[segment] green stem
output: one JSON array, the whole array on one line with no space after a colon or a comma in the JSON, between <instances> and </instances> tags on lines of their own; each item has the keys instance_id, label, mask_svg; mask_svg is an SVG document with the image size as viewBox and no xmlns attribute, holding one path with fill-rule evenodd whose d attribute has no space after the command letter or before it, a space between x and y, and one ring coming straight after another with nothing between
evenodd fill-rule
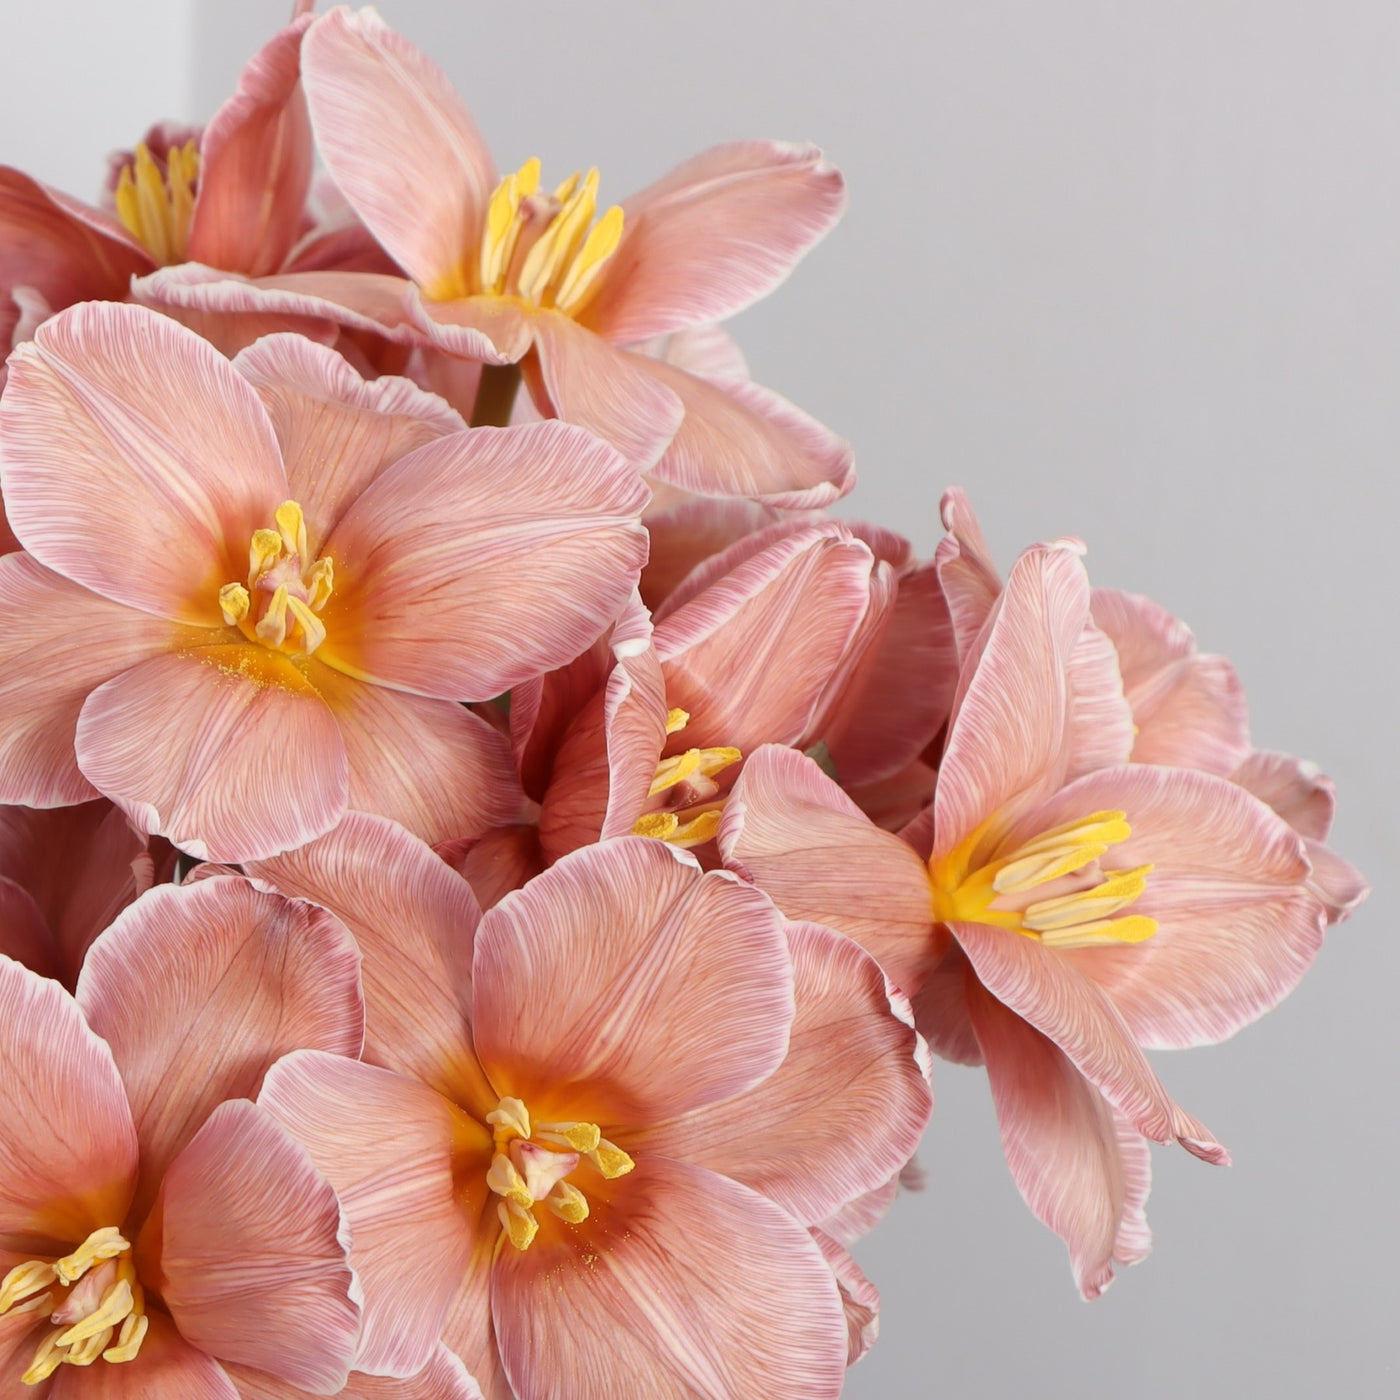
<instances>
[{"instance_id":1,"label":"green stem","mask_svg":"<svg viewBox=\"0 0 1400 1400\"><path fill-rule=\"evenodd\" d=\"M521 366L516 364L483 365L477 392L470 419L470 426L506 426L509 422L515 399L521 380Z\"/></svg>"}]
</instances>

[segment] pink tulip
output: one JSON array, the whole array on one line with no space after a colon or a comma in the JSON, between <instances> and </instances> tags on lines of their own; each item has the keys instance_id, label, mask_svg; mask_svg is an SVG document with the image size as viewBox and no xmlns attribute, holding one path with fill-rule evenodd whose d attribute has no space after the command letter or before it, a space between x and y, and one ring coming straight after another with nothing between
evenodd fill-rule
<instances>
[{"instance_id":1,"label":"pink tulip","mask_svg":"<svg viewBox=\"0 0 1400 1400\"><path fill-rule=\"evenodd\" d=\"M558 423L468 432L446 406L401 380L362 381L335 353L296 336L268 337L230 363L194 334L143 307L91 303L59 314L11 358L11 380L0 406L0 469L12 524L27 551L0 559L0 591L12 621L0 641L0 799L38 806L64 805L104 793L141 826L200 856L233 862L291 847L333 827L350 804L387 812L434 840L481 832L515 817L520 803L505 738L455 701L487 699L577 654L609 623L635 583L645 554L644 487L613 451L581 431Z\"/></svg>"},{"instance_id":2,"label":"pink tulip","mask_svg":"<svg viewBox=\"0 0 1400 1400\"><path fill-rule=\"evenodd\" d=\"M1320 946L1325 920L1301 839L1266 806L1226 779L1196 771L1097 760L1108 735L1132 736L1113 649L1086 645L1091 593L1076 547L1063 543L1026 551L966 653L936 790L927 859L908 842L875 828L815 764L788 749L763 749L749 759L721 819L720 847L727 863L756 881L790 918L813 920L843 932L870 950L913 997L919 1026L940 1054L987 1065L1009 1164L1033 1211L1066 1239L1082 1292L1094 1297L1111 1281L1114 1265L1142 1257L1149 1243L1142 1212L1149 1181L1144 1139L1179 1142L1206 1160L1225 1161L1224 1150L1167 1096L1141 1049L1209 1043L1228 1036L1275 1005L1300 979Z\"/></svg>"},{"instance_id":3,"label":"pink tulip","mask_svg":"<svg viewBox=\"0 0 1400 1400\"><path fill-rule=\"evenodd\" d=\"M289 1057L267 1080L259 1101L295 1134L338 1188L353 1226L352 1260L366 1288L362 1365L388 1375L413 1371L442 1336L494 1399L577 1400L616 1396L619 1363L634 1394L836 1396L852 1342L837 1276L857 1303L870 1304L834 1242L819 1244L809 1229L890 1176L911 1154L929 1110L928 1089L907 1007L866 954L823 928L786 926L763 894L658 842L626 837L572 853L481 916L467 884L417 840L385 820L352 813L338 830L297 851L258 864L259 876L344 914L361 945L367 1014L364 1064L312 1052Z\"/></svg>"},{"instance_id":4,"label":"pink tulip","mask_svg":"<svg viewBox=\"0 0 1400 1400\"><path fill-rule=\"evenodd\" d=\"M407 280L326 271L251 282L179 270L149 278L144 293L185 309L258 311L327 318L421 343L486 366L473 416L476 422L504 422L521 372L540 414L583 425L614 445L634 466L687 493L760 497L790 508L824 504L851 489L850 447L800 411L740 375L698 373L632 348L730 316L772 290L839 216L845 198L841 176L811 147L759 141L731 143L698 156L596 220L599 174L574 175L549 194L536 159L501 179L470 114L439 68L369 10L337 8L316 21L302 46L303 78L319 151L351 206L407 274Z\"/></svg>"},{"instance_id":5,"label":"pink tulip","mask_svg":"<svg viewBox=\"0 0 1400 1400\"><path fill-rule=\"evenodd\" d=\"M354 1056L364 1036L357 952L344 926L327 912L256 889L239 876L215 876L185 888L161 886L131 905L91 947L74 994L0 956L0 1393L70 1400L243 1400L286 1395L289 1387L330 1395L344 1386L357 1348L362 1309L346 1253L346 1221L330 1184L272 1115L250 1102L277 1058L298 1047Z\"/></svg>"}]
</instances>

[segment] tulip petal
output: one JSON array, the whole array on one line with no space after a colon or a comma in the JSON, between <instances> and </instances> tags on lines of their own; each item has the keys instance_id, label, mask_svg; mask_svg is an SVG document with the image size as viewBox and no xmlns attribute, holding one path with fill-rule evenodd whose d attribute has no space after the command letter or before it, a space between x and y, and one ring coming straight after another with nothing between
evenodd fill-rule
<instances>
[{"instance_id":1,"label":"tulip petal","mask_svg":"<svg viewBox=\"0 0 1400 1400\"><path fill-rule=\"evenodd\" d=\"M983 1058L971 1021L968 1006L969 986L977 982L966 956L956 944L952 944L912 997L915 1024L933 1052L942 1058L956 1064L981 1065Z\"/></svg>"},{"instance_id":2,"label":"tulip petal","mask_svg":"<svg viewBox=\"0 0 1400 1400\"><path fill-rule=\"evenodd\" d=\"M1033 1213L1066 1242L1077 1282L1085 1299L1098 1298L1114 1279L1114 1266L1139 1262L1151 1249L1144 1208L1150 1185L1150 1162L1146 1144L1053 1043L979 987L970 997L972 1017L985 1059L1001 1130L1003 1147L1014 1178Z\"/></svg>"},{"instance_id":3,"label":"tulip petal","mask_svg":"<svg viewBox=\"0 0 1400 1400\"><path fill-rule=\"evenodd\" d=\"M845 205L844 181L815 146L756 140L721 144L690 159L624 202L624 235L595 300L585 309L585 320L615 343L634 344L650 337L726 319L778 287L805 253L833 226Z\"/></svg>"},{"instance_id":4,"label":"tulip petal","mask_svg":"<svg viewBox=\"0 0 1400 1400\"><path fill-rule=\"evenodd\" d=\"M351 1234L350 1262L364 1289L363 1329L354 1367L359 1370L398 1377L412 1376L430 1360L469 1258L471 1238L454 1189L454 1152L463 1138L477 1151L483 1181L492 1149L488 1130L470 1120L437 1092L401 1075L341 1057L307 1051L287 1056L271 1069L258 1100L304 1148L335 1189L344 1208Z\"/></svg>"},{"instance_id":5,"label":"tulip petal","mask_svg":"<svg viewBox=\"0 0 1400 1400\"><path fill-rule=\"evenodd\" d=\"M729 1400L736 1396L836 1397L841 1391L847 1354L847 1330L835 1279L810 1235L769 1200L727 1178L654 1155L638 1162L606 1205L600 1201L587 1225L571 1235L539 1242L528 1251L502 1249L492 1273L492 1307L503 1363L516 1393L534 1400L600 1400L617 1394L617 1358L626 1356L628 1383L638 1395Z\"/></svg>"},{"instance_id":6,"label":"tulip petal","mask_svg":"<svg viewBox=\"0 0 1400 1400\"><path fill-rule=\"evenodd\" d=\"M780 916L763 894L721 871L704 875L687 855L651 839L626 837L571 853L485 914L478 932L474 968L473 1023L478 1054L495 1087L530 1104L548 1100L551 1118L618 1124L652 1122L742 1092L771 1074L783 1060L793 1013L792 971Z\"/></svg>"},{"instance_id":7,"label":"tulip petal","mask_svg":"<svg viewBox=\"0 0 1400 1400\"><path fill-rule=\"evenodd\" d=\"M469 885L420 840L385 818L351 811L333 832L295 851L252 864L249 873L271 882L286 895L312 900L335 913L352 932L361 951L366 1018L365 1059L415 1078L458 1102L467 1103L474 1090L490 1098L482 1113L495 1106L472 1051L469 1016L473 941L481 915Z\"/></svg>"},{"instance_id":8,"label":"tulip petal","mask_svg":"<svg viewBox=\"0 0 1400 1400\"><path fill-rule=\"evenodd\" d=\"M247 550L254 530L271 525L272 512L287 495L287 483L275 437L254 391L212 346L174 321L143 306L88 302L52 317L10 358L10 376L0 408L0 466L9 524L39 561L107 598L162 617L208 626L220 625L219 588L247 576Z\"/></svg>"},{"instance_id":9,"label":"tulip petal","mask_svg":"<svg viewBox=\"0 0 1400 1400\"><path fill-rule=\"evenodd\" d=\"M78 764L90 783L124 808L141 830L164 835L191 854L210 860L236 862L258 858L304 843L332 827L345 809L347 786L345 749L335 717L288 659L257 646L237 645L155 656L105 683L88 697L78 721L75 742Z\"/></svg>"},{"instance_id":10,"label":"tulip petal","mask_svg":"<svg viewBox=\"0 0 1400 1400\"><path fill-rule=\"evenodd\" d=\"M0 957L0 1181L0 1236L45 1237L72 1245L95 1230L124 1222L136 1178L139 1148L121 1079L110 1048L90 1030L73 998L57 984L4 957Z\"/></svg>"},{"instance_id":11,"label":"tulip petal","mask_svg":"<svg viewBox=\"0 0 1400 1400\"><path fill-rule=\"evenodd\" d=\"M821 1222L821 1231L847 1249L867 1235L887 1216L897 1197L900 1184L900 1175L896 1175L873 1190L855 1199Z\"/></svg>"},{"instance_id":12,"label":"tulip petal","mask_svg":"<svg viewBox=\"0 0 1400 1400\"><path fill-rule=\"evenodd\" d=\"M387 27L371 7L354 12L342 6L321 17L306 35L302 50L303 81L319 151L338 187L380 242L417 283L427 288L458 273L466 257L475 255L484 224L486 204L498 178L491 156L470 114L442 71L421 51Z\"/></svg>"},{"instance_id":13,"label":"tulip petal","mask_svg":"<svg viewBox=\"0 0 1400 1400\"><path fill-rule=\"evenodd\" d=\"M150 890L92 945L79 978L77 998L92 1028L109 1043L123 1078L141 1146L143 1182L155 1183L218 1103L228 1099L254 1097L269 1065L299 1046L357 1056L364 1040L358 952L344 925L326 911L257 890L241 876L215 876L184 886L163 885Z\"/></svg>"},{"instance_id":14,"label":"tulip petal","mask_svg":"<svg viewBox=\"0 0 1400 1400\"><path fill-rule=\"evenodd\" d=\"M61 982L65 980L64 960L57 941L33 896L13 879L0 877L0 954L17 962L41 976ZM0 809L4 813L16 809Z\"/></svg>"},{"instance_id":15,"label":"tulip petal","mask_svg":"<svg viewBox=\"0 0 1400 1400\"><path fill-rule=\"evenodd\" d=\"M199 182L189 234L188 259L256 277L279 269L301 234L314 157L309 120L299 85L299 50L310 17L302 17L276 35L246 64L233 95L220 107L205 129L199 144Z\"/></svg>"},{"instance_id":16,"label":"tulip petal","mask_svg":"<svg viewBox=\"0 0 1400 1400\"><path fill-rule=\"evenodd\" d=\"M451 357L478 360L490 364L514 364L525 356L534 342L537 318L517 298L479 295L437 302L424 297L415 286L407 294L405 303L411 323L429 345Z\"/></svg>"},{"instance_id":17,"label":"tulip petal","mask_svg":"<svg viewBox=\"0 0 1400 1400\"><path fill-rule=\"evenodd\" d=\"M815 924L792 924L788 931L794 966L796 1010L786 1059L763 1083L722 1103L710 1104L621 1140L624 1146L689 1161L739 1181L778 1203L803 1224L817 1224L853 1200L887 1183L915 1152L932 1106L927 1080L916 1056L922 1054L907 1001L891 989L875 961L849 940Z\"/></svg>"},{"instance_id":18,"label":"tulip petal","mask_svg":"<svg viewBox=\"0 0 1400 1400\"><path fill-rule=\"evenodd\" d=\"M1066 669L1069 712L1063 780L1067 782L1096 769L1125 763L1135 751L1134 723L1137 716L1127 701L1117 653L1108 636L1087 621L1069 653Z\"/></svg>"},{"instance_id":19,"label":"tulip petal","mask_svg":"<svg viewBox=\"0 0 1400 1400\"><path fill-rule=\"evenodd\" d=\"M52 1378L49 1400L243 1400L225 1369L211 1356L186 1340L164 1314L154 1309L146 1315L151 1319L139 1353L132 1362L121 1364L98 1363L86 1368L61 1366Z\"/></svg>"},{"instance_id":20,"label":"tulip petal","mask_svg":"<svg viewBox=\"0 0 1400 1400\"><path fill-rule=\"evenodd\" d=\"M925 863L897 836L876 828L812 760L786 747L764 746L749 757L726 804L718 838L723 861L762 888L789 919L821 923L852 939L873 956L900 987L917 988L937 952L931 888Z\"/></svg>"},{"instance_id":21,"label":"tulip petal","mask_svg":"<svg viewBox=\"0 0 1400 1400\"><path fill-rule=\"evenodd\" d=\"M847 1326L848 1346L847 1366L853 1365L869 1351L879 1337L879 1293L865 1276L854 1259L835 1239L817 1228L810 1232L836 1278Z\"/></svg>"},{"instance_id":22,"label":"tulip petal","mask_svg":"<svg viewBox=\"0 0 1400 1400\"><path fill-rule=\"evenodd\" d=\"M316 657L345 673L443 699L486 700L579 654L615 618L636 583L646 552L646 532L637 519L647 490L611 449L579 430L552 422L507 429L479 428L430 442L387 468L347 511L323 548L336 561L337 589L322 614L329 635Z\"/></svg>"},{"instance_id":23,"label":"tulip petal","mask_svg":"<svg viewBox=\"0 0 1400 1400\"><path fill-rule=\"evenodd\" d=\"M650 510L645 517L651 541L651 552L641 580L642 599L655 614L694 569L740 540L756 534L781 520L777 511L755 502L702 497L686 499L661 511Z\"/></svg>"},{"instance_id":24,"label":"tulip petal","mask_svg":"<svg viewBox=\"0 0 1400 1400\"><path fill-rule=\"evenodd\" d=\"M544 311L532 317L536 353L523 365L532 396L540 412L583 427L612 445L638 472L653 469L679 428L685 411L678 397L654 371L655 362L623 352L564 316Z\"/></svg>"},{"instance_id":25,"label":"tulip petal","mask_svg":"<svg viewBox=\"0 0 1400 1400\"><path fill-rule=\"evenodd\" d=\"M348 1229L335 1192L304 1151L264 1109L239 1098L219 1105L168 1169L162 1186L161 1297L184 1338L211 1355L248 1365L315 1392L332 1395L345 1384L354 1355L361 1321L357 1282L347 1261Z\"/></svg>"},{"instance_id":26,"label":"tulip petal","mask_svg":"<svg viewBox=\"0 0 1400 1400\"><path fill-rule=\"evenodd\" d=\"M1232 780L1266 803L1300 834L1315 841L1325 841L1330 832L1336 809L1335 784L1314 764L1287 754L1270 751L1253 751L1232 775Z\"/></svg>"},{"instance_id":27,"label":"tulip petal","mask_svg":"<svg viewBox=\"0 0 1400 1400\"><path fill-rule=\"evenodd\" d=\"M290 495L302 508L307 528L309 551L315 556L343 514L385 467L423 444L466 427L459 415L435 395L426 394L409 380L388 376L364 381L337 352L299 336L282 334L263 338L236 357L234 366L255 387L274 426L286 467Z\"/></svg>"}]
</instances>

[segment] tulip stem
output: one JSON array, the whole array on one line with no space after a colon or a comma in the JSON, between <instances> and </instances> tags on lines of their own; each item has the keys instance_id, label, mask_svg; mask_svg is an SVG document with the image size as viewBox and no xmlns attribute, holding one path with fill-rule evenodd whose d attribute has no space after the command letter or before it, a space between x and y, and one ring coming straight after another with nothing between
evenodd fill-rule
<instances>
[{"instance_id":1,"label":"tulip stem","mask_svg":"<svg viewBox=\"0 0 1400 1400\"><path fill-rule=\"evenodd\" d=\"M517 391L521 381L521 368L518 363L498 365L483 365L476 396L470 419L470 426L506 426L509 422Z\"/></svg>"}]
</instances>

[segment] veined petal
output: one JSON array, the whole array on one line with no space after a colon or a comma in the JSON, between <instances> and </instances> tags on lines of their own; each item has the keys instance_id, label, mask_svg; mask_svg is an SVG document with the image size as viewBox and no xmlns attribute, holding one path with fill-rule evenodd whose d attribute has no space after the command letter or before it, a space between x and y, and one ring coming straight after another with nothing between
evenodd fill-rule
<instances>
[{"instance_id":1,"label":"veined petal","mask_svg":"<svg viewBox=\"0 0 1400 1400\"><path fill-rule=\"evenodd\" d=\"M405 1076L337 1056L308 1051L287 1056L271 1069L258 1100L304 1148L335 1189L346 1212L352 1239L350 1262L364 1288L363 1330L355 1363L356 1370L401 1377L414 1375L430 1360L470 1254L469 1222L456 1198L453 1168L461 1150L474 1148L483 1178L491 1153L490 1134L435 1091Z\"/></svg>"},{"instance_id":2,"label":"veined petal","mask_svg":"<svg viewBox=\"0 0 1400 1400\"><path fill-rule=\"evenodd\" d=\"M1078 1284L1085 1298L1097 1298L1113 1280L1115 1266L1136 1263L1151 1249L1144 1211L1150 1184L1150 1161L1145 1141L1051 1041L979 987L970 995L972 1018L985 1059L1001 1130L1003 1146L1013 1177L1034 1214L1065 1240Z\"/></svg>"},{"instance_id":3,"label":"veined petal","mask_svg":"<svg viewBox=\"0 0 1400 1400\"><path fill-rule=\"evenodd\" d=\"M206 626L219 626L218 588L246 574L248 541L287 495L287 481L272 428L253 390L212 346L170 319L142 306L89 302L54 316L12 356L0 414L0 468L8 518L16 534L39 561L108 598L159 616Z\"/></svg>"},{"instance_id":4,"label":"veined petal","mask_svg":"<svg viewBox=\"0 0 1400 1400\"><path fill-rule=\"evenodd\" d=\"M847 1355L847 1331L835 1279L812 1237L771 1201L733 1181L687 1164L652 1155L640 1161L612 1202L599 1202L583 1228L525 1251L502 1250L491 1273L493 1314L504 1366L516 1394L535 1400L603 1400L617 1394L617 1357L625 1353L629 1383L639 1395L729 1400L736 1396L801 1396L805 1400L825 1400L841 1391Z\"/></svg>"},{"instance_id":5,"label":"veined petal","mask_svg":"<svg viewBox=\"0 0 1400 1400\"><path fill-rule=\"evenodd\" d=\"M839 217L845 205L844 180L814 146L768 141L740 141L717 146L692 158L624 202L624 233L597 297L584 314L587 322L616 343L631 344L654 336L726 319L776 288Z\"/></svg>"},{"instance_id":6,"label":"veined petal","mask_svg":"<svg viewBox=\"0 0 1400 1400\"><path fill-rule=\"evenodd\" d=\"M420 286L429 287L458 273L477 248L489 196L498 179L494 164L471 115L440 69L421 51L387 27L371 7L354 12L341 6L320 18L307 34L302 51L303 79L318 149L335 181L356 212L394 258ZM414 139L405 146L403 132L414 132Z\"/></svg>"},{"instance_id":7,"label":"veined petal","mask_svg":"<svg viewBox=\"0 0 1400 1400\"><path fill-rule=\"evenodd\" d=\"M734 1098L700 1108L621 1140L623 1146L692 1162L746 1184L776 1202L805 1225L817 1224L851 1201L887 1182L913 1156L933 1105L927 1081L916 1056L921 1052L907 1001L891 989L877 963L851 941L816 924L792 924L788 931L794 966L796 1008L787 1057L767 1080Z\"/></svg>"},{"instance_id":8,"label":"veined petal","mask_svg":"<svg viewBox=\"0 0 1400 1400\"><path fill-rule=\"evenodd\" d=\"M310 16L302 16L273 37L245 66L233 95L218 110L205 129L199 145L200 173L189 236L188 259L256 277L279 269L300 235L314 158L309 121L299 83L299 50Z\"/></svg>"},{"instance_id":9,"label":"veined petal","mask_svg":"<svg viewBox=\"0 0 1400 1400\"><path fill-rule=\"evenodd\" d=\"M932 891L924 861L898 837L876 827L812 760L789 748L765 745L749 757L726 804L719 833L719 848L725 863L765 890L789 919L821 923L851 938L873 955L897 985L915 990L940 950L934 921Z\"/></svg>"},{"instance_id":10,"label":"veined petal","mask_svg":"<svg viewBox=\"0 0 1400 1400\"><path fill-rule=\"evenodd\" d=\"M335 1192L304 1151L263 1108L240 1099L218 1105L164 1175L160 1208L162 1299L185 1339L213 1356L255 1367L320 1394L333 1394L346 1383L362 1321L357 1286L347 1259L348 1231Z\"/></svg>"},{"instance_id":11,"label":"veined petal","mask_svg":"<svg viewBox=\"0 0 1400 1400\"><path fill-rule=\"evenodd\" d=\"M147 1332L135 1360L122 1364L95 1364L89 1367L61 1366L51 1379L48 1400L244 1400L223 1367L211 1356L185 1339L164 1313L152 1309Z\"/></svg>"},{"instance_id":12,"label":"veined petal","mask_svg":"<svg viewBox=\"0 0 1400 1400\"><path fill-rule=\"evenodd\" d=\"M936 1055L953 1063L979 1066L984 1060L971 1022L968 1002L969 990L977 980L966 956L956 944L951 944L912 998L916 1026Z\"/></svg>"},{"instance_id":13,"label":"veined petal","mask_svg":"<svg viewBox=\"0 0 1400 1400\"><path fill-rule=\"evenodd\" d=\"M1002 590L1002 583L979 523L965 492L960 488L952 488L944 493L940 506L941 519L947 533L937 548L934 564L948 603L959 656L966 657L972 653L978 637Z\"/></svg>"},{"instance_id":14,"label":"veined petal","mask_svg":"<svg viewBox=\"0 0 1400 1400\"><path fill-rule=\"evenodd\" d=\"M869 1233L886 1217L898 1195L902 1171L874 1189L855 1199L821 1222L821 1231L843 1247L850 1247Z\"/></svg>"},{"instance_id":15,"label":"veined petal","mask_svg":"<svg viewBox=\"0 0 1400 1400\"><path fill-rule=\"evenodd\" d=\"M1284 753L1256 750L1231 775L1232 780L1267 804L1304 837L1324 842L1330 832L1336 809L1335 785L1315 764Z\"/></svg>"},{"instance_id":16,"label":"veined petal","mask_svg":"<svg viewBox=\"0 0 1400 1400\"><path fill-rule=\"evenodd\" d=\"M852 1256L834 1239L823 1231L813 1228L811 1234L836 1279L847 1324L848 1347L847 1366L853 1365L869 1351L879 1337L879 1293L865 1276Z\"/></svg>"},{"instance_id":17,"label":"veined petal","mask_svg":"<svg viewBox=\"0 0 1400 1400\"><path fill-rule=\"evenodd\" d=\"M793 1014L792 971L780 916L763 894L723 873L702 874L692 859L656 840L626 837L571 853L486 913L478 933L474 969L473 1021L478 1055L497 1088L527 1101L559 1101L558 1115L610 1124L640 1124L734 1095L761 1081L782 1063Z\"/></svg>"},{"instance_id":18,"label":"veined petal","mask_svg":"<svg viewBox=\"0 0 1400 1400\"><path fill-rule=\"evenodd\" d=\"M532 347L537 319L517 298L488 295L479 295L444 301L427 299L415 286L407 295L406 304L411 323L427 343L448 356L480 361L490 364L513 364L521 360Z\"/></svg>"},{"instance_id":19,"label":"veined petal","mask_svg":"<svg viewBox=\"0 0 1400 1400\"><path fill-rule=\"evenodd\" d=\"M322 614L329 635L316 658L348 674L444 699L486 700L579 654L614 619L635 585L646 553L646 533L637 518L647 490L610 448L578 430L550 421L520 428L469 430L426 444L385 470L348 510L324 546L337 563L337 589Z\"/></svg>"},{"instance_id":20,"label":"veined petal","mask_svg":"<svg viewBox=\"0 0 1400 1400\"><path fill-rule=\"evenodd\" d=\"M210 860L240 862L302 844L332 827L345 810L347 784L345 749L335 717L287 659L250 643L156 656L109 681L90 694L79 717L75 742L79 767L95 787L123 807L142 830L165 835L188 852Z\"/></svg>"},{"instance_id":21,"label":"veined petal","mask_svg":"<svg viewBox=\"0 0 1400 1400\"><path fill-rule=\"evenodd\" d=\"M0 1236L46 1237L65 1242L80 1242L93 1231L124 1219L136 1181L139 1145L112 1050L87 1026L75 1000L58 984L0 956L0 1181Z\"/></svg>"},{"instance_id":22,"label":"veined petal","mask_svg":"<svg viewBox=\"0 0 1400 1400\"><path fill-rule=\"evenodd\" d=\"M42 976L61 982L66 981L64 961L56 939L31 893L9 877L0 877L0 953ZM4 812L21 809L0 809Z\"/></svg>"},{"instance_id":23,"label":"veined petal","mask_svg":"<svg viewBox=\"0 0 1400 1400\"><path fill-rule=\"evenodd\" d=\"M77 999L93 1029L108 1042L121 1072L141 1146L143 1179L152 1194L164 1170L217 1105L227 1099L255 1097L265 1072L279 1057L300 1046L357 1056L363 1042L363 1009L359 984L359 955L352 938L337 918L321 909L258 890L240 876L214 876L186 886L156 886L122 914L91 947L78 982Z\"/></svg>"},{"instance_id":24,"label":"veined petal","mask_svg":"<svg viewBox=\"0 0 1400 1400\"><path fill-rule=\"evenodd\" d=\"M659 611L690 573L741 540L752 537L783 519L775 509L751 501L703 497L685 499L660 511L650 509L645 518L651 540L651 550L641 583L642 599L654 613Z\"/></svg>"}]
</instances>

